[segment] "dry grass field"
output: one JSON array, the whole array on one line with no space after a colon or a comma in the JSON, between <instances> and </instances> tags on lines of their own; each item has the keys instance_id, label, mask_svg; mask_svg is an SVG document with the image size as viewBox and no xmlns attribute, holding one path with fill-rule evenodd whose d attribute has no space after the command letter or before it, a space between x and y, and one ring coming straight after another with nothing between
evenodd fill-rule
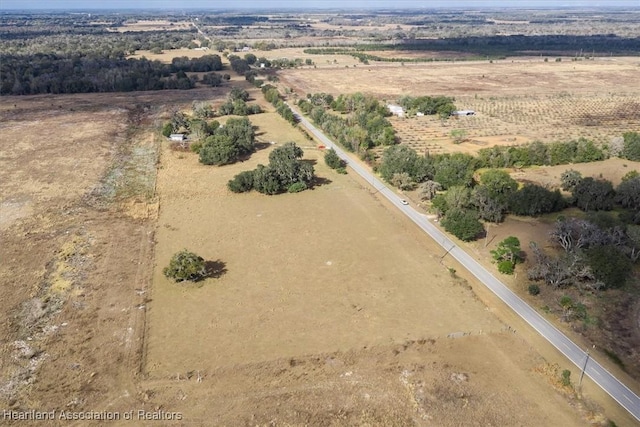
<instances>
[{"instance_id":1,"label":"dry grass field","mask_svg":"<svg viewBox=\"0 0 640 427\"><path fill-rule=\"evenodd\" d=\"M560 419L563 425L582 425L586 419L600 420L596 407L567 405L561 388L553 392L553 369L479 301L464 279L452 277L440 258L442 250L353 177L336 174L323 165L321 153L273 112L251 117L263 141L295 141L305 149L305 160L314 161L323 183L310 191L269 197L259 194L231 194L224 185L234 174L266 162L271 147L258 152L245 162L220 168L199 165L195 155L164 150L157 187L160 200L154 281L147 323L144 385L149 404L180 412L193 422L211 421L217 425L303 425L399 425L546 425ZM224 267L223 275L190 286L169 282L160 272L173 253L185 247Z\"/></svg>"}]
</instances>

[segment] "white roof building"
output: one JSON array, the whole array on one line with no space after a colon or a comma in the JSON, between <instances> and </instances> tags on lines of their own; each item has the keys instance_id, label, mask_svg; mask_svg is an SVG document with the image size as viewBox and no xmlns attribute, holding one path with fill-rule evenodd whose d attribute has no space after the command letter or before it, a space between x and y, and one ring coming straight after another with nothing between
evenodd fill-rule
<instances>
[{"instance_id":1,"label":"white roof building","mask_svg":"<svg viewBox=\"0 0 640 427\"><path fill-rule=\"evenodd\" d=\"M387 107L391 113L399 117L404 117L405 112L404 111L403 107L399 106L400 105L387 104Z\"/></svg>"}]
</instances>

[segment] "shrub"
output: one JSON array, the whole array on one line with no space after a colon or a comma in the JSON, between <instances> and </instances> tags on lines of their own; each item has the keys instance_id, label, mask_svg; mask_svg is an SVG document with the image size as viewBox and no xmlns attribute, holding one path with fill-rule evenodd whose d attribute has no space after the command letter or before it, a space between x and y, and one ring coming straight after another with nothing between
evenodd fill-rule
<instances>
[{"instance_id":1,"label":"shrub","mask_svg":"<svg viewBox=\"0 0 640 427\"><path fill-rule=\"evenodd\" d=\"M200 142L195 142L191 144L190 145L190 150L195 153L198 155L202 147L202 143Z\"/></svg>"},{"instance_id":2,"label":"shrub","mask_svg":"<svg viewBox=\"0 0 640 427\"><path fill-rule=\"evenodd\" d=\"M168 122L163 126L162 131L163 136L168 137L173 133L173 127L171 123L172 122Z\"/></svg>"},{"instance_id":3,"label":"shrub","mask_svg":"<svg viewBox=\"0 0 640 427\"><path fill-rule=\"evenodd\" d=\"M467 137L467 131L463 129L455 129L450 132L450 135L453 140L454 144L459 144L465 141Z\"/></svg>"},{"instance_id":4,"label":"shrub","mask_svg":"<svg viewBox=\"0 0 640 427\"><path fill-rule=\"evenodd\" d=\"M325 152L324 158L325 162L330 168L335 169L344 168L345 164L345 163L338 155L336 151L333 148Z\"/></svg>"},{"instance_id":5,"label":"shrub","mask_svg":"<svg viewBox=\"0 0 640 427\"><path fill-rule=\"evenodd\" d=\"M624 146L621 157L634 161L640 161L640 133L636 132L628 132L623 134L624 142Z\"/></svg>"},{"instance_id":6,"label":"shrub","mask_svg":"<svg viewBox=\"0 0 640 427\"><path fill-rule=\"evenodd\" d=\"M563 370L562 373L561 378L561 382L563 386L567 387L571 385L571 381L570 377L571 375L571 371L567 370Z\"/></svg>"},{"instance_id":7,"label":"shrub","mask_svg":"<svg viewBox=\"0 0 640 427\"><path fill-rule=\"evenodd\" d=\"M206 269L205 262L203 258L185 249L175 254L171 259L169 266L164 268L163 273L167 278L174 279L176 282L189 280L194 281L200 280L206 276Z\"/></svg>"},{"instance_id":8,"label":"shrub","mask_svg":"<svg viewBox=\"0 0 640 427\"><path fill-rule=\"evenodd\" d=\"M540 287L536 284L530 284L528 288L528 291L530 295L534 296L539 295L540 291Z\"/></svg>"},{"instance_id":9,"label":"shrub","mask_svg":"<svg viewBox=\"0 0 640 427\"><path fill-rule=\"evenodd\" d=\"M503 260L505 261L500 261L498 264L498 271L503 274L507 274L510 275L514 273L514 265L511 261L507 260Z\"/></svg>"},{"instance_id":10,"label":"shrub","mask_svg":"<svg viewBox=\"0 0 640 427\"><path fill-rule=\"evenodd\" d=\"M623 182L634 179L635 178L640 177L640 172L639 172L635 170L631 170L623 176L621 181Z\"/></svg>"},{"instance_id":11,"label":"shrub","mask_svg":"<svg viewBox=\"0 0 640 427\"><path fill-rule=\"evenodd\" d=\"M288 187L288 192L291 193L295 193L303 191L307 189L308 188L306 183L304 182L295 182Z\"/></svg>"},{"instance_id":12,"label":"shrub","mask_svg":"<svg viewBox=\"0 0 640 427\"><path fill-rule=\"evenodd\" d=\"M254 180L253 175L253 171L244 171L236 175L235 175L233 179L229 181L227 185L230 191L237 193L247 192L253 190L253 184Z\"/></svg>"}]
</instances>

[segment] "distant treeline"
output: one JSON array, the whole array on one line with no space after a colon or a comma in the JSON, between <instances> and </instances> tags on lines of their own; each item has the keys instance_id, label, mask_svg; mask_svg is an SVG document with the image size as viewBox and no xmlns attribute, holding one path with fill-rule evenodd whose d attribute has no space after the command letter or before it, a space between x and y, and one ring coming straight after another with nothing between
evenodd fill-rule
<instances>
[{"instance_id":1,"label":"distant treeline","mask_svg":"<svg viewBox=\"0 0 640 427\"><path fill-rule=\"evenodd\" d=\"M260 16L246 15L238 16L217 14L202 17L201 20L204 23L208 25L228 25L233 26L252 25L256 23L266 22L270 20L268 16Z\"/></svg>"},{"instance_id":2,"label":"distant treeline","mask_svg":"<svg viewBox=\"0 0 640 427\"><path fill-rule=\"evenodd\" d=\"M207 55L199 58L189 59L185 57L175 58L171 64L164 64L158 61L151 61L144 58L140 59L109 58L78 55L34 54L25 56L9 55L0 55L0 95L22 95L58 93L120 92L171 89L189 89L195 86L196 79L187 77L186 72L205 72L222 70L222 63L219 55Z\"/></svg>"},{"instance_id":3,"label":"distant treeline","mask_svg":"<svg viewBox=\"0 0 640 427\"><path fill-rule=\"evenodd\" d=\"M72 55L83 54L116 57L122 57L134 53L138 50L166 50L188 47L197 36L193 27L187 30L173 31L117 32L110 32L101 27L83 26L59 26L44 25L40 27L24 26L6 27L0 28L0 52L7 54L21 54L26 55L40 53L66 55Z\"/></svg>"},{"instance_id":4,"label":"distant treeline","mask_svg":"<svg viewBox=\"0 0 640 427\"><path fill-rule=\"evenodd\" d=\"M527 36L523 35L476 37L465 37L441 39L406 39L398 43L356 45L352 47L305 49L306 54L347 54L358 58L362 61L367 60L399 62L411 62L430 61L435 60L430 58L384 58L362 53L368 51L390 51L399 50L422 51L459 51L478 55L494 57L527 54L553 55L564 54L574 54L584 56L595 54L640 54L640 38L623 38L612 34L602 35L579 36L567 35L543 35Z\"/></svg>"}]
</instances>

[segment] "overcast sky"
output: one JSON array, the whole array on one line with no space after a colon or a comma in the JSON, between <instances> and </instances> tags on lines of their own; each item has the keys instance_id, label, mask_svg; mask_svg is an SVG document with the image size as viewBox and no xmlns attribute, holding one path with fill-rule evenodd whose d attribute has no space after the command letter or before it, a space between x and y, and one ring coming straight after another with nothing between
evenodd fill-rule
<instances>
[{"instance_id":1,"label":"overcast sky","mask_svg":"<svg viewBox=\"0 0 640 427\"><path fill-rule=\"evenodd\" d=\"M201 8L219 9L240 8L246 9L303 8L339 8L343 9L371 7L419 8L432 7L547 7L551 8L562 7L603 7L626 6L640 7L640 0L97 0L0 0L0 9L4 10L17 9L132 9L159 8L168 9Z\"/></svg>"}]
</instances>

